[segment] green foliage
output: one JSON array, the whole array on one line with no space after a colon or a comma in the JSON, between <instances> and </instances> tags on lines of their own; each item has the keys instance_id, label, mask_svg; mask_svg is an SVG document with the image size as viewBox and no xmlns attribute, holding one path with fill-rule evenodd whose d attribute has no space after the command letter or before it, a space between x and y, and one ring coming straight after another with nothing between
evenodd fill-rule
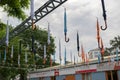
<instances>
[{"instance_id":1,"label":"green foliage","mask_svg":"<svg viewBox=\"0 0 120 80\"><path fill-rule=\"evenodd\" d=\"M115 36L113 40L110 40L110 44L112 47L112 49L117 48L119 48L120 50L120 37L119 34L116 38Z\"/></svg>"},{"instance_id":2,"label":"green foliage","mask_svg":"<svg viewBox=\"0 0 120 80\"><path fill-rule=\"evenodd\" d=\"M105 52L105 56L111 55L109 54L111 53L115 50L113 49L119 48L120 50L120 38L119 34L116 38L115 36L114 39L110 40L110 44L112 46L108 48L106 48Z\"/></svg>"},{"instance_id":3,"label":"green foliage","mask_svg":"<svg viewBox=\"0 0 120 80\"><path fill-rule=\"evenodd\" d=\"M14 80L15 75L16 77L17 71L17 70L13 68L8 68L10 67L6 68L7 67L3 68L0 68L0 79L3 80L10 80L10 78L13 78Z\"/></svg>"},{"instance_id":4,"label":"green foliage","mask_svg":"<svg viewBox=\"0 0 120 80\"><path fill-rule=\"evenodd\" d=\"M44 65L44 67L48 67L46 66L50 65L50 61L49 63L50 59L50 55L54 53L55 52L55 48L54 39L51 35L50 37L51 43L49 46L47 43L47 36L48 34L46 30L36 28L36 30L32 31L34 30L30 29L27 30L22 34L18 36L22 39L22 43L25 48L27 48L27 45L29 45L29 51L28 49L29 54L33 55L34 58L36 59L35 62L37 66L37 68L41 68L41 65ZM47 50L47 60L46 65L43 64L44 49L43 46L46 45L47 47L46 46ZM32 51L32 46L31 42L32 44L31 37L33 34L35 41L34 45L36 53L35 56L34 53L30 52ZM34 63L34 60L33 61Z\"/></svg>"},{"instance_id":5,"label":"green foliage","mask_svg":"<svg viewBox=\"0 0 120 80\"><path fill-rule=\"evenodd\" d=\"M0 73L1 71L0 78L3 80L9 80L10 78L14 79L16 75L19 75L20 73L20 80L26 80L26 76L28 71L30 70L39 69L47 67L51 66L50 65L50 55L51 55L55 52L55 48L54 39L51 35L50 38L51 42L49 46L47 43L47 38L48 34L46 30L37 28L33 31L31 28L29 29L12 39L9 43L8 52L6 58L7 56L6 60L7 59L5 63L4 60L4 51L6 47L4 46L6 45L0 46L0 51L2 58L1 56L0 63ZM32 35L34 35L35 41L34 45L36 52L36 54L33 54L31 51L31 47L32 43L31 38ZM46 45L47 47L47 55L46 64L43 64L43 58L44 50L43 46ZM22 46L21 44L22 49L22 53L20 55L20 67L18 64L19 45L19 41L21 40L22 42ZM6 29L6 25L4 25L4 26L1 30L3 35L5 36ZM14 51L13 58L9 57L11 56L11 48L12 44L14 47ZM25 56L26 52L28 55L28 61L26 64L25 60ZM53 63L53 65L58 65L55 63ZM3 37L1 34L0 37ZM29 44L29 49L28 47ZM10 29L12 29L11 27ZM1 67L2 66L4 67Z\"/></svg>"},{"instance_id":6,"label":"green foliage","mask_svg":"<svg viewBox=\"0 0 120 80\"><path fill-rule=\"evenodd\" d=\"M111 49L109 48L105 48L105 51L104 56L109 56L111 52Z\"/></svg>"},{"instance_id":7,"label":"green foliage","mask_svg":"<svg viewBox=\"0 0 120 80\"><path fill-rule=\"evenodd\" d=\"M6 28L6 25L4 23L0 22L0 39L4 36Z\"/></svg>"},{"instance_id":8,"label":"green foliage","mask_svg":"<svg viewBox=\"0 0 120 80\"><path fill-rule=\"evenodd\" d=\"M49 46L47 43L47 31L40 29L37 28L35 31L32 31L32 29L27 30L21 34L22 35L16 37L10 41L7 54L7 59L5 63L4 60L4 50L6 49L6 45L0 46L0 52L1 56L0 61L0 79L3 80L10 80L11 78L14 79L16 75L19 75L20 73L20 80L26 80L26 76L28 71L33 68L38 68L49 67L50 63L50 54L53 54L55 50L54 38L51 35L51 43ZM23 20L27 17L26 16L24 12L24 9L27 9L29 6L29 1L31 0L0 0L0 7L4 8L3 9L3 11L7 12L8 16L17 17L19 19ZM0 41L4 35L5 37L6 30L6 26L5 24L0 22ZM35 43L36 55L31 52L31 38L31 34L34 35L35 39ZM43 67L43 45L45 45L46 43L47 49L47 60L45 65ZM22 52L20 56L21 61L20 62L20 67L18 64L19 42L20 38L22 41ZM11 60L11 48L12 44L14 47L14 52L13 56L14 56ZM28 56L28 63L25 63L25 52L27 52ZM27 47L28 44L30 47L29 49L26 49ZM10 25L10 30L13 29ZM53 63L53 65L56 65L56 63ZM37 66L34 66L35 65Z\"/></svg>"},{"instance_id":9,"label":"green foliage","mask_svg":"<svg viewBox=\"0 0 120 80\"><path fill-rule=\"evenodd\" d=\"M8 16L18 17L16 18L24 20L26 17L25 13L24 13L23 9L27 9L29 6L29 0L1 0L0 5L4 10L6 13L7 11Z\"/></svg>"}]
</instances>

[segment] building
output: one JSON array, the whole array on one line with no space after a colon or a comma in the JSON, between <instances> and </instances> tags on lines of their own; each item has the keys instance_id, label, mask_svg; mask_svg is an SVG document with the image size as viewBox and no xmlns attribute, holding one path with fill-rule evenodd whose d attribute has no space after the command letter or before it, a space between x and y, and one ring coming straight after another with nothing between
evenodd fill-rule
<instances>
[{"instance_id":1,"label":"building","mask_svg":"<svg viewBox=\"0 0 120 80\"><path fill-rule=\"evenodd\" d=\"M29 72L28 76L28 80L120 80L120 54L118 55L119 57L119 61L110 62L109 59L112 56L108 56L104 57L104 62L103 62L99 64L98 64L97 60L98 61L97 59L92 59L89 63L89 64L84 63L80 63L75 65L74 64L70 65L60 66L56 66L48 68L38 70Z\"/></svg>"},{"instance_id":2,"label":"building","mask_svg":"<svg viewBox=\"0 0 120 80\"><path fill-rule=\"evenodd\" d=\"M89 58L89 59L93 59L98 57L99 54L100 56L100 49L96 48L97 49L93 49L88 52Z\"/></svg>"}]
</instances>

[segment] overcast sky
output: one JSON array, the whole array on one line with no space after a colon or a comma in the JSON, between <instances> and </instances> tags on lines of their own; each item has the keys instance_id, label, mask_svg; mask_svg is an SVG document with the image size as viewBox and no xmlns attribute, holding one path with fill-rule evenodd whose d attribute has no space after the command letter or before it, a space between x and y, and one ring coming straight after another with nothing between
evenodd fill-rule
<instances>
[{"instance_id":1,"label":"overcast sky","mask_svg":"<svg viewBox=\"0 0 120 80\"><path fill-rule=\"evenodd\" d=\"M70 52L71 52L77 57L77 48L76 35L78 30L79 32L80 45L82 43L84 47L84 49L86 53L90 50L96 48L97 48L96 31L96 17L98 17L100 26L101 25L104 25L104 22L102 14L104 13L102 11L101 0L69 0L66 2L61 6L49 14L41 20L36 23L38 26L39 24L41 28L47 28L47 20L50 24L50 27L52 36L55 37L56 51L56 58L58 58L59 52L58 50L59 46L59 39L61 40L62 52L62 61L64 58L64 49L66 45L67 53L68 58L66 59L70 61ZM113 39L115 36L120 35L119 25L120 27L120 9L119 11L120 5L120 0L105 0L105 4L107 17L108 26L107 30L103 31L101 31L101 34L103 41L105 47L110 47L109 42L112 38ZM68 30L67 35L70 39L70 40L67 44L64 40L64 26L63 28L64 22L63 24L64 8L62 7L66 7L67 13L67 26ZM35 10L36 10L44 4L44 3L49 0L35 0ZM16 23L14 18L9 18L9 24L16 25L20 24L20 21L16 19ZM2 10L0 7L0 20L6 22L6 14L3 12L1 12ZM30 10L27 10L25 11L27 15L30 15ZM59 59L56 60L59 61Z\"/></svg>"}]
</instances>

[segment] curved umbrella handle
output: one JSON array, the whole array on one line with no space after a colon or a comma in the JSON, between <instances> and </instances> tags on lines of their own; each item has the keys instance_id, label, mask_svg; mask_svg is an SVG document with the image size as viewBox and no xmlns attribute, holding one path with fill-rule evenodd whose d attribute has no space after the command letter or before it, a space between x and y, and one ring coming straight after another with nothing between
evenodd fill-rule
<instances>
[{"instance_id":1,"label":"curved umbrella handle","mask_svg":"<svg viewBox=\"0 0 120 80\"><path fill-rule=\"evenodd\" d=\"M102 25L101 27L101 30L106 30L107 28L107 22L105 20L105 26L104 29Z\"/></svg>"},{"instance_id":2,"label":"curved umbrella handle","mask_svg":"<svg viewBox=\"0 0 120 80\"><path fill-rule=\"evenodd\" d=\"M66 34L65 36L65 42L69 42L69 38L66 37Z\"/></svg>"}]
</instances>

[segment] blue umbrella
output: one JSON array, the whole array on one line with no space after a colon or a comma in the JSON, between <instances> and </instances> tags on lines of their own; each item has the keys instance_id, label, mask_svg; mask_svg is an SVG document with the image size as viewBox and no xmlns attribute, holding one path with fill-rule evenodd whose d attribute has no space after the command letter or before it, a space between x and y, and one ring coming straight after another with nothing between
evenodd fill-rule
<instances>
[{"instance_id":1,"label":"blue umbrella","mask_svg":"<svg viewBox=\"0 0 120 80\"><path fill-rule=\"evenodd\" d=\"M67 18L66 11L66 7L64 10L64 32L65 38L65 42L69 42L69 37L67 40Z\"/></svg>"}]
</instances>

